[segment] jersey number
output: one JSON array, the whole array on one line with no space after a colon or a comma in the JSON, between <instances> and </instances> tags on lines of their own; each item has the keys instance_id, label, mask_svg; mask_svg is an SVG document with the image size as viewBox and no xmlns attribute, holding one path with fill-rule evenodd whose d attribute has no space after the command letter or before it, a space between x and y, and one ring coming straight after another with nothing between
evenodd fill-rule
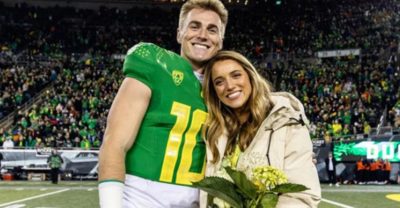
<instances>
[{"instance_id":1,"label":"jersey number","mask_svg":"<svg viewBox=\"0 0 400 208\"><path fill-rule=\"evenodd\" d=\"M207 117L207 113L198 109L193 112L193 116L190 128L186 133L185 132L189 122L190 112L191 107L182 103L174 102L170 113L178 118L174 126L170 132L167 145L160 177L160 181L168 182L172 182L175 168L179 154L179 150L182 140L183 133L185 133L185 142L182 151L181 159L176 177L176 184L192 185L192 182L203 179L205 170L205 161L201 173L194 173L189 171L192 163L192 154L197 142L196 137Z\"/></svg>"}]
</instances>

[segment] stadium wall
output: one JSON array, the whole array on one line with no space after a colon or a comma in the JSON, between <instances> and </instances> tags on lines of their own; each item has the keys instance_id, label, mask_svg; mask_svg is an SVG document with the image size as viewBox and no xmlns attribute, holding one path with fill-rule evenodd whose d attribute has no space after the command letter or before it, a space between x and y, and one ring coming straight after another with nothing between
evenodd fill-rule
<instances>
[{"instance_id":1,"label":"stadium wall","mask_svg":"<svg viewBox=\"0 0 400 208\"><path fill-rule=\"evenodd\" d=\"M8 172L18 171L23 173L20 179L25 179L30 169L41 168L45 169L48 168L47 163L47 158L51 153L51 148L43 148L39 149L0 149L0 154L4 155L1 167L3 173ZM93 179L97 178L98 168L98 150L70 149L68 150L59 150L59 153L63 158L65 162L60 169L64 177L71 178L84 178ZM314 147L314 152L316 153L318 162L316 165L320 181L324 182L328 181L328 177L325 166L325 161L331 149L331 144L327 144L320 147ZM355 180L355 174L356 166L355 162L345 161L339 162L336 167L336 171L337 177L344 181L351 181ZM393 183L398 183L400 167L400 162L392 163L392 169L390 175L390 181Z\"/></svg>"}]
</instances>

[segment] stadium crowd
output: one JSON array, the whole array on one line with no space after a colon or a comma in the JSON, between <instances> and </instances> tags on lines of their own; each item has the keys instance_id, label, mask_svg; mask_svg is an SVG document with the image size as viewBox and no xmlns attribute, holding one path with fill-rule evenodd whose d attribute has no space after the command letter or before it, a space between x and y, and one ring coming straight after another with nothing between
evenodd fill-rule
<instances>
[{"instance_id":1,"label":"stadium crowd","mask_svg":"<svg viewBox=\"0 0 400 208\"><path fill-rule=\"evenodd\" d=\"M336 58L324 61L320 65L300 64L295 64L281 70L278 89L291 92L303 102L310 124L312 138L324 138L328 141L343 139L355 139L355 134L368 134L372 127L376 127L379 124L382 114L388 112L384 110L388 108L391 115L394 107L398 112L399 104L400 92L398 91L400 78L398 69L394 69L391 65L376 65L366 57L360 62L356 61L350 57ZM393 124L391 119L389 123Z\"/></svg>"},{"instance_id":2,"label":"stadium crowd","mask_svg":"<svg viewBox=\"0 0 400 208\"><path fill-rule=\"evenodd\" d=\"M123 61L113 55L123 54L139 41L151 42L178 53L178 47L175 36L177 25L178 10L165 11L159 8L132 8L124 11L102 7L97 11L67 7L38 8L19 3L12 8L6 7L0 3L0 37L1 57L12 57L3 61L0 65L0 118L8 115L50 83L54 83L54 88L48 91L40 103L29 111L15 113L13 128L8 130L0 129L0 146L16 146L29 148L61 146L71 148L87 148L100 146L104 132L108 110L123 78L121 69ZM397 61L380 60L380 54L390 47L390 52L397 53L398 49L399 28L394 26L399 22L398 8L395 1L380 0L370 1L332 1L273 8L255 8L251 10L232 8L223 49L236 51L243 54L254 62L264 62L269 54L288 54L286 63L279 63L272 69L277 72L275 83L277 89L291 92L303 102L309 119L313 138L324 138L329 141L343 138L348 135L365 134L379 123L379 119L387 108L389 124L400 127L400 107L398 85L400 77ZM361 61L356 56L340 57L321 60L319 64L311 64L300 60L313 56L316 51L332 49L347 49L360 48L363 54ZM37 63L30 66L36 56L49 57L53 64L44 67ZM27 57L28 64L18 65L18 60L22 57ZM261 68L264 73L269 68Z\"/></svg>"},{"instance_id":3,"label":"stadium crowd","mask_svg":"<svg viewBox=\"0 0 400 208\"><path fill-rule=\"evenodd\" d=\"M14 128L7 131L0 129L0 136L2 143L7 140L11 140L13 144L9 143L5 147L23 147L27 148L46 147L84 148L99 147L102 140L106 124L106 116L123 77L120 67L114 66L118 64L92 59L91 64L104 67L102 68L91 67L79 62L74 62L68 63L73 70L68 68L59 73L54 82L54 88L47 91L40 103L36 105L29 111L24 112L19 111L17 116L14 118L15 124ZM84 67L81 71L77 69Z\"/></svg>"},{"instance_id":4,"label":"stadium crowd","mask_svg":"<svg viewBox=\"0 0 400 208\"><path fill-rule=\"evenodd\" d=\"M55 71L48 67L37 67L21 66L15 65L6 70L0 70L0 119L6 116L19 106L28 101L47 85L56 79L57 75Z\"/></svg>"}]
</instances>

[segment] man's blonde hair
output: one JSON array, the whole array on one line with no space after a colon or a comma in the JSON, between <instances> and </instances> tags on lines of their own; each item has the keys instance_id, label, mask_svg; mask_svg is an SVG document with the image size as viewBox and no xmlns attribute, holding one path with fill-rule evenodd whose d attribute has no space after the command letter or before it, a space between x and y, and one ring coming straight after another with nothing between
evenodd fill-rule
<instances>
[{"instance_id":1,"label":"man's blonde hair","mask_svg":"<svg viewBox=\"0 0 400 208\"><path fill-rule=\"evenodd\" d=\"M214 12L217 13L221 20L222 24L222 28L220 28L221 38L225 37L224 36L225 31L228 19L228 12L222 2L218 0L188 0L182 7L180 12L179 23L179 29L183 31L183 25L189 12L194 9L200 9L209 10Z\"/></svg>"}]
</instances>

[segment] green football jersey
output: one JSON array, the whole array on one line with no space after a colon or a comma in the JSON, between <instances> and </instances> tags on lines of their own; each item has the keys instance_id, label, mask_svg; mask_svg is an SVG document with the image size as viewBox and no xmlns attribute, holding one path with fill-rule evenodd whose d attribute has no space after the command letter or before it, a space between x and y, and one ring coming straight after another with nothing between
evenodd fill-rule
<instances>
[{"instance_id":1,"label":"green football jersey","mask_svg":"<svg viewBox=\"0 0 400 208\"><path fill-rule=\"evenodd\" d=\"M126 173L154 181L191 186L192 182L201 180L204 176L205 166L205 153L206 149L204 141L201 136L201 128L208 115L202 96L202 86L194 74L191 65L181 56L150 43L140 43L129 50L124 63L123 71L126 77L135 78L148 86L151 90L151 99L146 113L142 121L140 129L133 145L126 155Z\"/></svg>"}]
</instances>

